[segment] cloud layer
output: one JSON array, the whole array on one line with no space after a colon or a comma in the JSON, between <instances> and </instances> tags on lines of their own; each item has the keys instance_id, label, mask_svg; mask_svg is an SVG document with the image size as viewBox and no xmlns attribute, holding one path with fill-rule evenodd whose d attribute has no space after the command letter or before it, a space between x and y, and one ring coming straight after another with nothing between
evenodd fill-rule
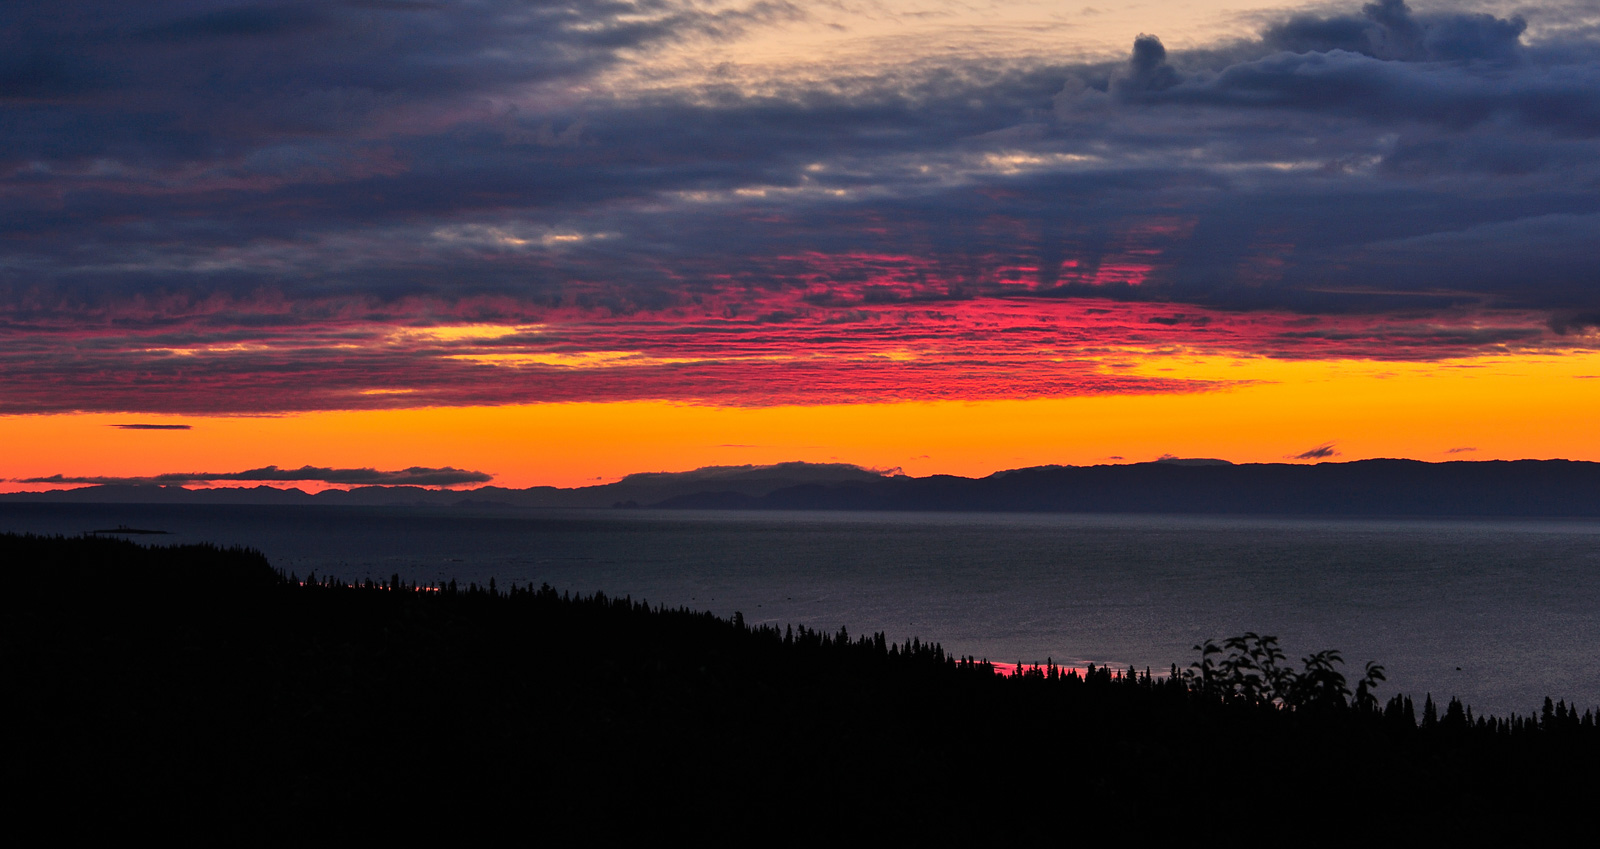
<instances>
[{"instance_id":1,"label":"cloud layer","mask_svg":"<svg viewBox=\"0 0 1600 849\"><path fill-rule=\"evenodd\" d=\"M911 57L873 73L771 87L731 77L714 84L621 88L606 80L647 78L662 49L733 40L815 11L790 3L505 3L18 3L0 11L0 245L0 413L81 410L231 412L654 397L748 404L1203 390L1212 384L1134 376L1119 363L1149 350L1419 359L1594 346L1600 302L1600 46L1585 3L1509 12L1418 12L1391 0L1328 15L1269 18L1204 51L1169 52L1158 35L1139 35L1124 62L986 61L984 56Z\"/></svg>"},{"instance_id":2,"label":"cloud layer","mask_svg":"<svg viewBox=\"0 0 1600 849\"><path fill-rule=\"evenodd\" d=\"M412 467L395 471L381 471L370 468L349 469L303 466L297 469L280 469L275 465L232 473L172 473L143 477L72 476L58 475L13 479L15 483L36 484L157 485L179 485L230 482L259 482L263 483L314 482L345 485L383 485L446 486L489 482L493 478L489 474L450 467L436 468Z\"/></svg>"}]
</instances>

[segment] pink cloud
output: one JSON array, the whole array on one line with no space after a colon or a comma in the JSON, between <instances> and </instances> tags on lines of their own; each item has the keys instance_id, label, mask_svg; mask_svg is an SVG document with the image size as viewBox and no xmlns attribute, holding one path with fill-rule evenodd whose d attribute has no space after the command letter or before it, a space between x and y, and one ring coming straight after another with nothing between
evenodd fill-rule
<instances>
[{"instance_id":1,"label":"pink cloud","mask_svg":"<svg viewBox=\"0 0 1600 849\"><path fill-rule=\"evenodd\" d=\"M1146 378L1112 366L1146 351L1176 350L1298 358L1431 359L1544 340L1537 315L1429 317L1296 316L1267 312L1232 313L1162 304L1031 295L911 298L920 284L897 283L901 297L875 302L868 296L879 279L865 274L859 283L795 290L712 287L694 304L621 314L569 304L540 307L507 299L290 300L265 293L249 298L136 298L79 311L11 310L0 336L0 411L11 413L75 410L217 413L592 400L669 399L744 406L1205 391L1223 384L1177 377ZM841 259L856 268L895 265L900 257ZM487 332L441 333L429 329L476 324L500 327ZM819 304L818 290L839 296Z\"/></svg>"}]
</instances>

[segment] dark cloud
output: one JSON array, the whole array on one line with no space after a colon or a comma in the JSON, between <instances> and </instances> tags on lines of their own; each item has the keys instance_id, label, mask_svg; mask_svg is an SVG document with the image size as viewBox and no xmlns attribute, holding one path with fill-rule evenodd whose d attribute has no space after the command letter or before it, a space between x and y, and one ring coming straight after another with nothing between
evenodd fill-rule
<instances>
[{"instance_id":1,"label":"dark cloud","mask_svg":"<svg viewBox=\"0 0 1600 849\"><path fill-rule=\"evenodd\" d=\"M1159 37L1142 33L1135 39L1132 52L1125 73L1113 79L1112 86L1114 91L1125 96L1135 97L1147 93L1164 91L1175 86L1181 81L1178 71L1167 63L1167 52Z\"/></svg>"},{"instance_id":2,"label":"dark cloud","mask_svg":"<svg viewBox=\"0 0 1600 849\"><path fill-rule=\"evenodd\" d=\"M1363 123L1386 123L1396 130L1409 130L1412 124L1425 123L1460 132L1497 121L1576 138L1593 138L1600 130L1600 97L1593 88L1600 77L1592 65L1556 67L1532 66L1510 70L1471 64L1389 61L1356 53L1333 51L1325 53L1278 53L1229 67L1217 74L1193 78L1143 100L1246 109L1303 111L1361 119Z\"/></svg>"},{"instance_id":3,"label":"dark cloud","mask_svg":"<svg viewBox=\"0 0 1600 849\"><path fill-rule=\"evenodd\" d=\"M261 468L231 473L173 473L144 477L67 476L59 475L13 479L17 483L48 484L155 485L179 485L201 483L238 482L317 482L333 484L372 485L445 486L492 481L492 476L486 473L445 467L441 468L412 467L396 471L381 471L369 468L343 469L304 466L297 469L280 469L274 465Z\"/></svg>"},{"instance_id":4,"label":"dark cloud","mask_svg":"<svg viewBox=\"0 0 1600 849\"><path fill-rule=\"evenodd\" d=\"M1341 454L1334 447L1335 443L1329 442L1300 453L1288 456L1287 459L1306 460L1317 460L1329 458Z\"/></svg>"},{"instance_id":5,"label":"dark cloud","mask_svg":"<svg viewBox=\"0 0 1600 849\"><path fill-rule=\"evenodd\" d=\"M187 42L234 38L266 38L291 36L334 26L334 20L325 12L307 5L291 5L278 7L260 6L225 9L181 18L152 26L143 33L144 37L171 42Z\"/></svg>"},{"instance_id":6,"label":"dark cloud","mask_svg":"<svg viewBox=\"0 0 1600 849\"><path fill-rule=\"evenodd\" d=\"M1504 19L1485 14L1452 13L1416 16L1402 0L1382 0L1364 5L1360 15L1297 16L1268 27L1261 38L1265 45L1294 53L1323 53L1338 51L1364 54L1379 59L1405 61L1514 61L1527 23L1520 17Z\"/></svg>"},{"instance_id":7,"label":"dark cloud","mask_svg":"<svg viewBox=\"0 0 1600 849\"><path fill-rule=\"evenodd\" d=\"M759 2L718 12L671 0L490 0L440 3L278 2L195 4L128 4L105 0L63 0L57 3L15 3L0 14L0 55L7 55L0 78L10 82L0 99L8 108L8 143L0 163L45 158L65 165L108 156L126 167L172 167L184 161L229 166L296 140L427 134L458 123L463 112L483 114L483 98L506 95L511 88L581 77L618 63L622 53L685 38L727 36L749 22L794 13L783 3Z\"/></svg>"},{"instance_id":8,"label":"dark cloud","mask_svg":"<svg viewBox=\"0 0 1600 849\"><path fill-rule=\"evenodd\" d=\"M1553 332L1563 335L1582 333L1589 330L1600 329L1600 310L1587 311L1581 310L1562 310L1552 314L1549 323L1549 327Z\"/></svg>"},{"instance_id":9,"label":"dark cloud","mask_svg":"<svg viewBox=\"0 0 1600 849\"><path fill-rule=\"evenodd\" d=\"M1474 452L1478 449L1470 446L1466 446L1462 447L1456 447L1448 449L1445 453L1452 454Z\"/></svg>"},{"instance_id":10,"label":"dark cloud","mask_svg":"<svg viewBox=\"0 0 1600 849\"><path fill-rule=\"evenodd\" d=\"M1366 4L1363 8L1363 15L1375 25L1371 31L1374 53L1381 58L1405 60L1423 58L1424 30L1413 17L1403 0L1380 0L1380 2Z\"/></svg>"},{"instance_id":11,"label":"dark cloud","mask_svg":"<svg viewBox=\"0 0 1600 849\"><path fill-rule=\"evenodd\" d=\"M188 430L192 429L192 425L182 424L160 424L138 423L127 423L125 424L113 424L111 427L128 430L155 430L159 431L174 430Z\"/></svg>"},{"instance_id":12,"label":"dark cloud","mask_svg":"<svg viewBox=\"0 0 1600 849\"><path fill-rule=\"evenodd\" d=\"M1323 53L1335 50L1364 53L1372 51L1373 24L1370 20L1352 17L1325 18L1301 16L1270 26L1264 34L1263 41L1272 47L1295 53Z\"/></svg>"}]
</instances>

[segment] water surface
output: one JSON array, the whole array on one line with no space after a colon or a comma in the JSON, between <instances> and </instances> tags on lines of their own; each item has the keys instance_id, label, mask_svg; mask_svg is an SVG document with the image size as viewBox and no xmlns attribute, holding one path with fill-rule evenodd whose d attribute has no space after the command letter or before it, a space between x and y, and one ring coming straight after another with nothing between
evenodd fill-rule
<instances>
[{"instance_id":1,"label":"water surface","mask_svg":"<svg viewBox=\"0 0 1600 849\"><path fill-rule=\"evenodd\" d=\"M1480 711L1528 713L1548 694L1594 708L1600 699L1600 521L1405 521L1105 515L642 511L472 511L444 508L410 508L0 504L0 530L73 534L121 525L170 530L170 536L138 538L145 543L209 542L255 546L282 569L354 579L400 576L408 580L541 584L582 592L597 590L769 622L936 640L952 652L1011 662L1104 663L1161 669L1191 661L1196 641L1251 631L1278 635L1293 657L1329 647L1342 649L1351 672L1371 658L1386 664L1391 678L1379 693L1456 694Z\"/></svg>"}]
</instances>

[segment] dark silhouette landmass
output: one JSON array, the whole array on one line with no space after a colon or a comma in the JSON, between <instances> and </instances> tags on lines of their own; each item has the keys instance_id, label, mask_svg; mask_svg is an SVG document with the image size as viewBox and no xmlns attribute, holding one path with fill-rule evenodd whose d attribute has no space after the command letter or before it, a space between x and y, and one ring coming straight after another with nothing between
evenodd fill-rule
<instances>
[{"instance_id":1,"label":"dark silhouette landmass","mask_svg":"<svg viewBox=\"0 0 1600 849\"><path fill-rule=\"evenodd\" d=\"M1600 516L1600 463L1550 460L1427 463L1408 460L1365 460L1345 463L1293 464L1200 464L1169 462L1083 467L1039 467L1002 472L980 479L947 476L882 478L874 481L799 485L756 496L727 493L705 493L668 499L655 506L683 508L1128 513L1380 516Z\"/></svg>"},{"instance_id":2,"label":"dark silhouette landmass","mask_svg":"<svg viewBox=\"0 0 1600 849\"><path fill-rule=\"evenodd\" d=\"M176 486L97 486L65 491L0 495L3 501L447 506L475 508L654 508L667 509L1139 513L1419 517L1600 517L1600 463L1558 460L1420 462L1409 460L1374 460L1311 464L1242 464L1177 458L1149 463L1082 467L1052 466L1010 470L977 479L940 475L919 478L887 474L843 464L786 463L773 466L712 467L691 472L632 475L617 483L569 489L547 487L516 489L488 486L464 491L375 486L313 493L264 487L191 490Z\"/></svg>"},{"instance_id":3,"label":"dark silhouette landmass","mask_svg":"<svg viewBox=\"0 0 1600 849\"><path fill-rule=\"evenodd\" d=\"M1482 717L1452 698L1442 710L1427 697L1420 716L1407 696L1377 697L1382 668L1371 664L1353 685L1333 650L1290 662L1272 637L1250 634L1196 647L1200 657L1185 670L1065 670L1048 663L1006 678L984 660L949 655L936 643L750 623L628 599L559 593L549 587L419 586L394 578L351 585L327 576L283 576L256 552L200 545L149 549L125 540L0 535L9 613L0 623L8 675L7 802L24 820L67 803L81 815L49 821L57 838L93 824L226 822L231 842L343 843L393 828L416 839L429 824L459 838L509 821L538 841L637 837L792 843L858 838L936 841L1058 837L1165 822L1176 828L1198 811L1231 818L1245 804L1253 826L1313 828L1324 816L1357 817L1367 832L1399 822L1445 834L1585 817L1600 782L1595 712L1548 701L1530 716Z\"/></svg>"},{"instance_id":4,"label":"dark silhouette landmass","mask_svg":"<svg viewBox=\"0 0 1600 849\"><path fill-rule=\"evenodd\" d=\"M884 474L847 464L820 464L797 462L763 466L709 467L681 473L638 473L614 483L574 488L543 486L521 489L487 486L471 489L432 489L415 486L362 486L344 490L327 490L313 494L297 489L265 486L192 489L177 485L102 485L44 492L0 494L0 501L79 503L261 504L273 505L318 504L368 506L439 506L545 508L608 508L628 506L651 506L671 499L709 492L729 492L757 498L779 490L803 485L865 483L882 479Z\"/></svg>"}]
</instances>

